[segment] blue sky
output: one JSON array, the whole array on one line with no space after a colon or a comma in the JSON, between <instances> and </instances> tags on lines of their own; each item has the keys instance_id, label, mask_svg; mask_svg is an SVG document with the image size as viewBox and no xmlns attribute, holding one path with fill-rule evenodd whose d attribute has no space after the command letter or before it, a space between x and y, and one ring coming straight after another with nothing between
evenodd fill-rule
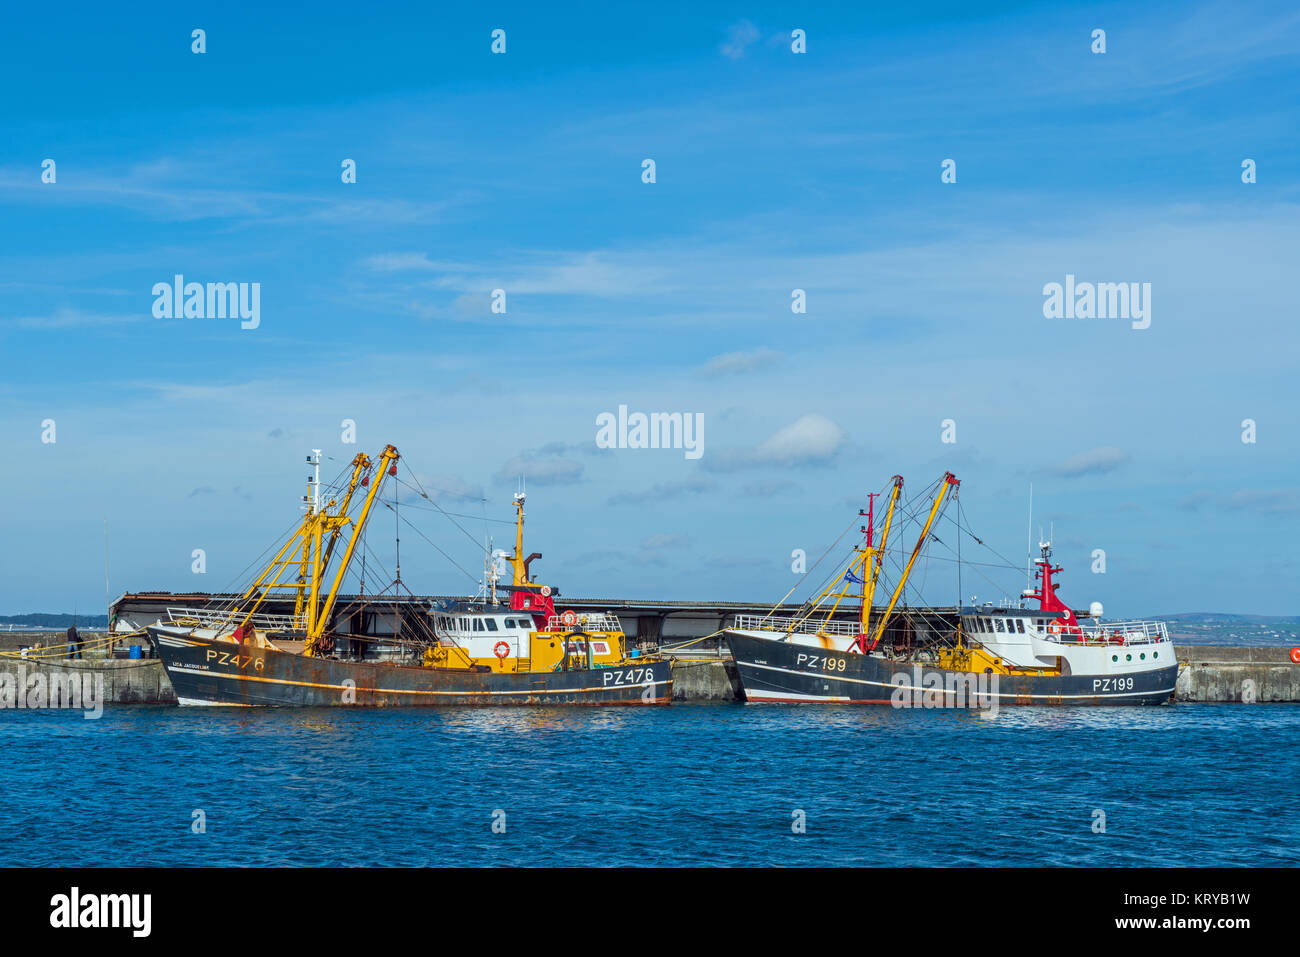
<instances>
[{"instance_id":1,"label":"blue sky","mask_svg":"<svg viewBox=\"0 0 1300 957\"><path fill-rule=\"evenodd\" d=\"M506 519L519 472L529 479L529 548L546 554L536 570L571 596L776 600L792 585L791 550L818 555L895 472L916 492L951 468L969 525L1002 555L1024 562L1028 485L1034 484L1035 525L1053 523L1066 599L1129 615L1201 610L1295 615L1298 568L1296 263L1300 257L1300 15L1288 4L1127 4L1061 10L1057 4L822 6L746 4L436 10L424 4L238 10L160 5L14 10L0 45L0 250L0 438L9 454L0 527L0 613L102 608L105 519L113 590L221 590L293 520L311 447L339 462L389 442L450 511ZM151 287L179 273L194 281L260 282L261 324L153 317ZM1042 286L1065 279L1152 283L1152 324L1044 318ZM595 417L618 409L703 413L706 452L595 448ZM403 535L403 577L419 592L463 592L472 582L412 533ZM472 572L482 557L446 520L421 514L420 528ZM965 596L1018 591L1024 577L986 569L962 581ZM928 598L955 600L949 564L923 569ZM505 546L509 528L477 519L464 526ZM376 557L392 557L391 533L369 535ZM342 419L357 421L358 447L340 442ZM192 549L207 551L207 575L191 574ZM494 288L507 290L506 315L489 311ZM206 29L207 53L191 53L192 29ZM790 312L794 288L807 291L807 314ZM494 28L506 30L507 53L489 52ZM340 182L343 159L357 161L357 183ZM1095 548L1106 550L1106 574L1089 573ZM794 28L806 30L807 53L790 52ZM1258 182L1241 183L1244 158L1256 160ZM956 161L957 183L940 183L943 160ZM56 160L57 182L41 183L43 159ZM57 442L42 443L42 420L56 420ZM656 183L641 182L643 159L656 160ZM1096 28L1106 30L1106 53L1089 50ZM1257 442L1240 441L1245 418L1256 421ZM956 443L941 442L943 420L956 421Z\"/></svg>"}]
</instances>

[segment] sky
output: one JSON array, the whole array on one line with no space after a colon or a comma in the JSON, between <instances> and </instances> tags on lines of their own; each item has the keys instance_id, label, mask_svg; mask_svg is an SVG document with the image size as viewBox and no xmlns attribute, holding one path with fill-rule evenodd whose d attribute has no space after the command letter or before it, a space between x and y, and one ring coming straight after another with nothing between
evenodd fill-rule
<instances>
[{"instance_id":1,"label":"sky","mask_svg":"<svg viewBox=\"0 0 1300 957\"><path fill-rule=\"evenodd\" d=\"M487 536L511 548L511 495L527 481L528 540L539 576L570 596L775 602L796 584L795 550L818 557L897 472L915 505L946 470L956 474L970 565L955 579L953 506L914 578L919 597L941 604L1019 593L1029 538L1052 537L1065 600L1124 617L1197 611L1300 614L1296 262L1300 261L1300 13L1291 4L827 4L514 5L438 10L427 4L250 6L141 4L14 9L0 42L0 441L9 455L0 480L0 613L103 611L107 591L225 591L298 517L307 453L321 448L330 477L355 455L397 445L401 465L461 527L402 491L414 532L381 508L368 531L371 588L395 563L394 527L402 527L402 579L418 593L473 593ZM703 451L597 447L597 418L620 408L702 417ZM230 318L158 317L154 287L184 280L259 284L257 327ZM1048 317L1046 286L1068 280L1149 288L1149 319Z\"/></svg>"}]
</instances>

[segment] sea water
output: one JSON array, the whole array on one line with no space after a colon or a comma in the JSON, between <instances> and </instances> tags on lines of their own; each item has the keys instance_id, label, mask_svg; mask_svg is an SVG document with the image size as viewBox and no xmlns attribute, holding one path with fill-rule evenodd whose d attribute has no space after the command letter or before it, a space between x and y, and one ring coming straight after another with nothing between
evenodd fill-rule
<instances>
[{"instance_id":1,"label":"sea water","mask_svg":"<svg viewBox=\"0 0 1300 957\"><path fill-rule=\"evenodd\" d=\"M1300 862L1299 706L1179 704L1150 708L1004 708L999 713L807 705L675 704L667 707L355 710L110 707L95 721L75 711L0 711L0 866L321 865L325 866L674 865L734 866L1047 865L1131 866L1294 865Z\"/></svg>"}]
</instances>

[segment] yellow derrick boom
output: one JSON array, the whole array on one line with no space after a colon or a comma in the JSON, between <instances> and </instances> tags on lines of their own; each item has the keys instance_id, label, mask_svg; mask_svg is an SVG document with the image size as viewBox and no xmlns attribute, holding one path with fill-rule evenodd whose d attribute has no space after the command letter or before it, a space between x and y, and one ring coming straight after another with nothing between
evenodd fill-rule
<instances>
[{"instance_id":1,"label":"yellow derrick boom","mask_svg":"<svg viewBox=\"0 0 1300 957\"><path fill-rule=\"evenodd\" d=\"M384 480L399 454L394 446L388 444L379 458L378 467L372 471L372 460L364 452L354 456L349 482L341 504L332 499L324 503L309 500L308 510L301 523L272 560L238 600L231 617L246 632L254 615L273 589L295 589L294 623L304 627L306 637L303 654L311 655L328 625L342 580ZM322 599L322 593L337 543L349 524L353 529L338 569ZM371 475L368 493L356 519L348 515L356 489L367 482L367 474ZM281 576L292 566L299 570L295 581L281 581Z\"/></svg>"},{"instance_id":2,"label":"yellow derrick boom","mask_svg":"<svg viewBox=\"0 0 1300 957\"><path fill-rule=\"evenodd\" d=\"M956 488L960 483L951 472L946 472L941 482L925 524L893 592L889 602L876 627L872 642L873 646L883 635L894 608L908 580L914 564L929 536L931 528L941 509L950 489Z\"/></svg>"}]
</instances>

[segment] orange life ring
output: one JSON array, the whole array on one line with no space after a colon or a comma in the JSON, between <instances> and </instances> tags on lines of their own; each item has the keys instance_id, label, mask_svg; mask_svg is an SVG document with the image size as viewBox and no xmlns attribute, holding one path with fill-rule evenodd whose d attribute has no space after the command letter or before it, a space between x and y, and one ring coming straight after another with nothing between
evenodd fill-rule
<instances>
[{"instance_id":1,"label":"orange life ring","mask_svg":"<svg viewBox=\"0 0 1300 957\"><path fill-rule=\"evenodd\" d=\"M1059 621L1053 621L1049 626L1049 633L1056 635L1060 635L1062 632L1062 628Z\"/></svg>"},{"instance_id":2,"label":"orange life ring","mask_svg":"<svg viewBox=\"0 0 1300 957\"><path fill-rule=\"evenodd\" d=\"M577 616L575 612L571 610L566 610L561 617L563 624L568 627L571 627L577 623Z\"/></svg>"},{"instance_id":3,"label":"orange life ring","mask_svg":"<svg viewBox=\"0 0 1300 957\"><path fill-rule=\"evenodd\" d=\"M502 661L510 654L510 646L504 641L498 641L494 647L494 654Z\"/></svg>"}]
</instances>

